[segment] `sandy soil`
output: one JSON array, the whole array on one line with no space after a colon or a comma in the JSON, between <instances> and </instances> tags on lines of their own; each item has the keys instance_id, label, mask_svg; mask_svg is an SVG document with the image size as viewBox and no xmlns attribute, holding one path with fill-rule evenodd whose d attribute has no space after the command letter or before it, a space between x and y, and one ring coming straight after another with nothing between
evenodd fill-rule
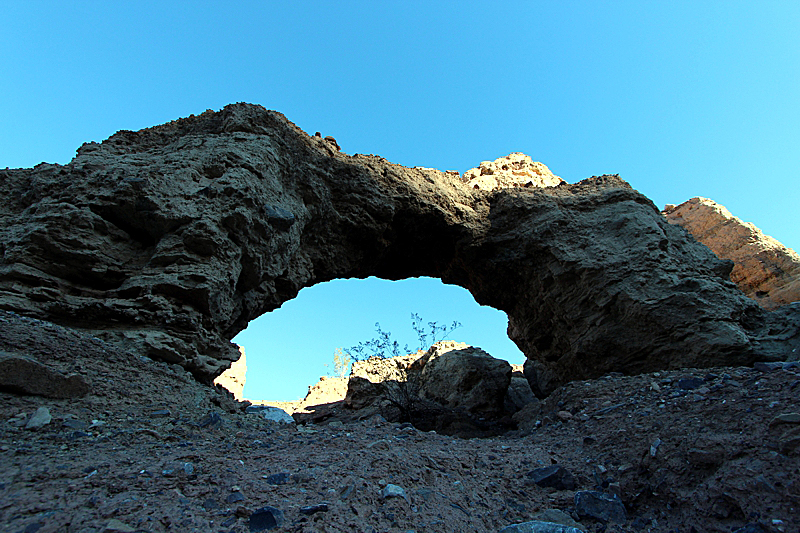
<instances>
[{"instance_id":1,"label":"sandy soil","mask_svg":"<svg viewBox=\"0 0 800 533\"><path fill-rule=\"evenodd\" d=\"M69 329L0 312L0 351L24 353L63 373L80 373L90 385L89 395L67 400L0 392L0 531L18 533L127 531L248 532L275 517L280 524L273 531L385 532L495 532L509 525L537 519L545 510L562 510L555 518L585 531L730 532L749 525L745 531L800 531L800 417L800 367L789 365L781 369L728 368L671 371L631 377L616 375L563 387L538 406L530 405L521 428L498 438L464 439L419 431L407 424L392 424L376 414L362 420L348 412L313 425L277 424L245 411L224 392L199 384L182 369L131 355L101 341ZM581 490L620 495L628 518L622 523L607 522L577 513L575 496ZM528 473L554 463L565 467L576 480L572 490L538 486ZM40 407L48 407L52 420L38 429L25 429L31 415Z\"/></svg>"}]
</instances>

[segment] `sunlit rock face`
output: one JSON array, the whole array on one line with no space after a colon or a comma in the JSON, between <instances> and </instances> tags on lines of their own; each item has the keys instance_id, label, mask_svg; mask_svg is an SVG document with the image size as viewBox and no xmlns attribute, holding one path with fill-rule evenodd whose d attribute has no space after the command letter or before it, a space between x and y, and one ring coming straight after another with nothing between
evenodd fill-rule
<instances>
[{"instance_id":1,"label":"sunlit rock face","mask_svg":"<svg viewBox=\"0 0 800 533\"><path fill-rule=\"evenodd\" d=\"M664 214L669 222L681 226L691 233L698 241L707 246L720 258L732 260L734 264L730 277L747 296L753 299L766 309L772 309L800 300L800 255L764 233L752 223L745 222L734 216L723 206L707 198L695 197L677 206L671 205L664 209Z\"/></svg>"},{"instance_id":2,"label":"sunlit rock face","mask_svg":"<svg viewBox=\"0 0 800 533\"><path fill-rule=\"evenodd\" d=\"M520 187L551 187L566 183L563 179L554 175L544 163L532 161L531 157L519 152L515 152L494 161L482 161L478 167L470 169L463 174L462 179L470 188L490 191L501 188Z\"/></svg>"},{"instance_id":3,"label":"sunlit rock face","mask_svg":"<svg viewBox=\"0 0 800 533\"><path fill-rule=\"evenodd\" d=\"M231 392L236 400L242 401L246 400L244 396L244 388L246 384L247 363L246 359L246 355L244 347L239 347L240 353L240 357L230 365L231 366L213 380L214 385L219 385Z\"/></svg>"},{"instance_id":4,"label":"sunlit rock face","mask_svg":"<svg viewBox=\"0 0 800 533\"><path fill-rule=\"evenodd\" d=\"M249 321L295 297L301 288L336 278L376 276L391 280L426 275L469 289L478 302L509 313L509 334L529 359L525 374L540 395L561 383L615 371L630 373L666 368L749 363L756 359L786 359L797 339L797 319L792 310L769 314L741 293L728 279L731 267L662 216L655 205L616 176L594 177L569 186L474 188L455 174L391 164L381 157L343 154L333 139L307 135L279 113L249 104L237 104L136 132L120 131L104 142L84 144L70 164L0 171L0 304L1 308L85 330L147 356L181 365L203 381L210 381L240 357L236 346L229 342ZM765 334L783 327L783 341Z\"/></svg>"}]
</instances>

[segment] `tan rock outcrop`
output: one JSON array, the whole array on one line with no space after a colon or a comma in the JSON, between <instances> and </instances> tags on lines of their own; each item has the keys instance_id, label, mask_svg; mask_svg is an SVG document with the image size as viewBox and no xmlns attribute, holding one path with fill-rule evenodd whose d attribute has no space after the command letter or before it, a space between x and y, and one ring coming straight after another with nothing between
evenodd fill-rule
<instances>
[{"instance_id":1,"label":"tan rock outcrop","mask_svg":"<svg viewBox=\"0 0 800 533\"><path fill-rule=\"evenodd\" d=\"M425 351L419 351L414 354L386 358L374 357L361 361L357 361L352 364L351 374L348 379L346 396L344 401L347 406L354 409L361 409L373 404L383 396L385 392L383 384L389 382L406 383L412 367L416 363L418 371L421 364L419 360L425 355Z\"/></svg>"},{"instance_id":2,"label":"tan rock outcrop","mask_svg":"<svg viewBox=\"0 0 800 533\"><path fill-rule=\"evenodd\" d=\"M479 166L465 172L461 179L471 188L489 191L502 188L523 187L553 187L566 182L551 172L547 166L542 163L533 161L530 156L516 152L494 161L483 161Z\"/></svg>"},{"instance_id":3,"label":"tan rock outcrop","mask_svg":"<svg viewBox=\"0 0 800 533\"><path fill-rule=\"evenodd\" d=\"M665 368L729 365L790 358L798 346L797 312L787 305L769 314L745 297L728 279L730 265L668 221L652 203L617 176L602 176L553 187L509 187L493 190L475 189L451 173L401 167L376 156L348 155L323 138L309 136L279 113L248 104L238 104L136 132L120 131L102 143L84 144L68 165L42 164L32 169L0 170L0 308L78 328L133 352L184 367L203 382L210 382L241 355L230 341L251 320L295 297L301 288L337 278L377 276L388 280L427 275L467 288L478 302L507 312L510 337L528 357L525 374L537 394L546 394L560 383L621 371L630 374Z\"/></svg>"},{"instance_id":4,"label":"tan rock outcrop","mask_svg":"<svg viewBox=\"0 0 800 533\"><path fill-rule=\"evenodd\" d=\"M213 381L214 385L219 385L223 387L233 394L236 400L241 401L245 400L243 392L246 382L247 364L245 351L244 347L239 346L240 356L238 360L234 361L231 366L216 378Z\"/></svg>"},{"instance_id":5,"label":"tan rock outcrop","mask_svg":"<svg viewBox=\"0 0 800 533\"><path fill-rule=\"evenodd\" d=\"M767 309L774 309L785 304L800 300L800 255L764 233L752 223L745 222L734 216L723 206L707 198L696 197L676 206L668 205L663 212L669 223L681 226L691 233L694 238L711 249L718 257L735 262L730 277L745 294Z\"/></svg>"},{"instance_id":6,"label":"tan rock outcrop","mask_svg":"<svg viewBox=\"0 0 800 533\"><path fill-rule=\"evenodd\" d=\"M342 377L321 376L319 382L310 386L308 392L304 398L300 403L300 408L304 408L308 406L314 406L336 402L344 400L347 392L347 388L348 378Z\"/></svg>"}]
</instances>

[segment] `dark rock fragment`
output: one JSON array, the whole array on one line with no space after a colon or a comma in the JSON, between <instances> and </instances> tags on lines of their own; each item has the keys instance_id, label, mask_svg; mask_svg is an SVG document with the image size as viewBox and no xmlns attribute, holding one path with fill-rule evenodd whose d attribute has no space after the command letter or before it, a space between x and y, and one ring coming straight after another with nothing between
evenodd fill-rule
<instances>
[{"instance_id":1,"label":"dark rock fragment","mask_svg":"<svg viewBox=\"0 0 800 533\"><path fill-rule=\"evenodd\" d=\"M314 514L318 512L327 512L329 509L329 505L326 503L322 503L303 507L300 508L300 513L304 515L310 515Z\"/></svg>"},{"instance_id":2,"label":"dark rock fragment","mask_svg":"<svg viewBox=\"0 0 800 533\"><path fill-rule=\"evenodd\" d=\"M782 435L778 441L778 448L781 453L785 455L793 455L800 447L800 428L793 428Z\"/></svg>"},{"instance_id":3,"label":"dark rock fragment","mask_svg":"<svg viewBox=\"0 0 800 533\"><path fill-rule=\"evenodd\" d=\"M264 209L268 221L275 227L282 230L288 230L295 222L295 215L289 211L281 207L272 205L265 205Z\"/></svg>"},{"instance_id":4,"label":"dark rock fragment","mask_svg":"<svg viewBox=\"0 0 800 533\"><path fill-rule=\"evenodd\" d=\"M221 416L217 413L213 411L209 411L207 415L199 421L197 422L197 426L204 428L213 428L221 426L223 422Z\"/></svg>"},{"instance_id":5,"label":"dark rock fragment","mask_svg":"<svg viewBox=\"0 0 800 533\"><path fill-rule=\"evenodd\" d=\"M86 428L88 424L84 421L76 419L70 418L66 418L62 423L62 427L71 429L82 430Z\"/></svg>"},{"instance_id":6,"label":"dark rock fragment","mask_svg":"<svg viewBox=\"0 0 800 533\"><path fill-rule=\"evenodd\" d=\"M572 490L576 487L576 483L574 477L567 469L560 465L554 465L536 469L527 473L526 476L537 485L541 487L551 487L560 490Z\"/></svg>"},{"instance_id":7,"label":"dark rock fragment","mask_svg":"<svg viewBox=\"0 0 800 533\"><path fill-rule=\"evenodd\" d=\"M579 516L583 517L587 516L604 522L623 523L627 520L627 514L624 506L618 496L596 491L580 491L576 493L574 498L576 511Z\"/></svg>"},{"instance_id":8,"label":"dark rock fragment","mask_svg":"<svg viewBox=\"0 0 800 533\"><path fill-rule=\"evenodd\" d=\"M267 483L274 485L283 485L288 483L291 477L288 472L280 472L282 473L272 474L266 479Z\"/></svg>"},{"instance_id":9,"label":"dark rock fragment","mask_svg":"<svg viewBox=\"0 0 800 533\"><path fill-rule=\"evenodd\" d=\"M795 361L793 362L755 362L753 366L755 370L763 372L769 372L777 370L800 369L800 362Z\"/></svg>"},{"instance_id":10,"label":"dark rock fragment","mask_svg":"<svg viewBox=\"0 0 800 533\"><path fill-rule=\"evenodd\" d=\"M212 498L207 498L203 503L202 505L203 509L204 509L208 511L212 511L218 508L219 508L219 503L218 505L217 501Z\"/></svg>"},{"instance_id":11,"label":"dark rock fragment","mask_svg":"<svg viewBox=\"0 0 800 533\"><path fill-rule=\"evenodd\" d=\"M251 533L272 529L276 527L280 527L284 521L284 512L278 509L270 506L265 506L253 512L249 518L249 529Z\"/></svg>"},{"instance_id":12,"label":"dark rock fragment","mask_svg":"<svg viewBox=\"0 0 800 533\"><path fill-rule=\"evenodd\" d=\"M241 492L237 491L233 492L227 496L226 501L228 503L235 503L246 500L244 496Z\"/></svg>"},{"instance_id":13,"label":"dark rock fragment","mask_svg":"<svg viewBox=\"0 0 800 533\"><path fill-rule=\"evenodd\" d=\"M687 390L692 390L696 389L700 387L704 384L704 379L697 377L689 377L678 380L678 385L680 389Z\"/></svg>"}]
</instances>

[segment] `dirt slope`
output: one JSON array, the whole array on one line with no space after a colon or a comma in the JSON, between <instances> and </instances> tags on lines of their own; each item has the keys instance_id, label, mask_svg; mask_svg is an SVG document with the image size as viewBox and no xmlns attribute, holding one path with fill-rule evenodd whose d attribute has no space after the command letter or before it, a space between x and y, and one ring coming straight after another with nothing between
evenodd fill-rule
<instances>
[{"instance_id":1,"label":"dirt slope","mask_svg":"<svg viewBox=\"0 0 800 533\"><path fill-rule=\"evenodd\" d=\"M188 531L209 532L246 532L267 514L254 512L269 505L283 513L278 531L380 532L387 531L448 532L457 531L494 532L511 524L533 520L546 509L559 509L583 531L732 531L751 523L749 531L797 531L800 520L800 405L800 369L792 363L778 369L730 368L660 372L632 377L613 376L566 385L528 413L530 423L505 437L467 440L422 432L375 417L343 423L335 417L318 426L279 425L245 412L227 395L198 383L175 365L155 363L73 330L3 312L0 316L0 350L16 354L22 350L57 371L84 375L91 392L78 399L56 399L0 392L0 530L11 532ZM576 512L575 493L588 490L620 494L628 517L625 522L607 524ZM538 487L528 473L551 464L563 465L575 478L574 489ZM40 407L48 407L52 420L38 429L25 429L29 417ZM386 486L400 486L405 496L381 496L397 490Z\"/></svg>"}]
</instances>

